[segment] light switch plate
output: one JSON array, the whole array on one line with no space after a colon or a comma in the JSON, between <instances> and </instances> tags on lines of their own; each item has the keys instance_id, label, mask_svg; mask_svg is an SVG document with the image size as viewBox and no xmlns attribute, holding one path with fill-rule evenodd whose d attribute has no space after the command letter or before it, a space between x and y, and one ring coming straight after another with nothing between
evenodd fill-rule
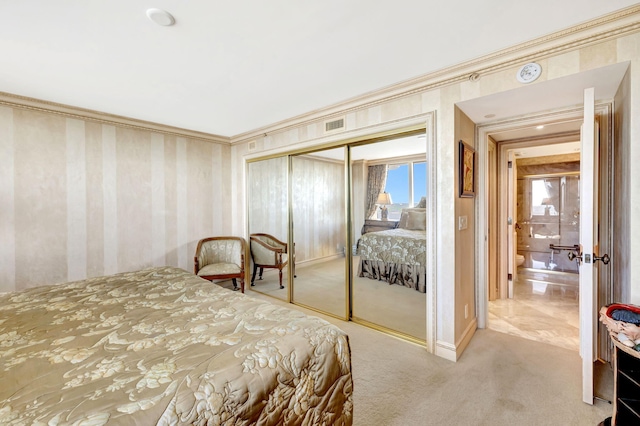
<instances>
[{"instance_id":1,"label":"light switch plate","mask_svg":"<svg viewBox=\"0 0 640 426\"><path fill-rule=\"evenodd\" d=\"M458 226L459 230L462 230L467 229L468 225L468 221L467 216L459 216Z\"/></svg>"}]
</instances>

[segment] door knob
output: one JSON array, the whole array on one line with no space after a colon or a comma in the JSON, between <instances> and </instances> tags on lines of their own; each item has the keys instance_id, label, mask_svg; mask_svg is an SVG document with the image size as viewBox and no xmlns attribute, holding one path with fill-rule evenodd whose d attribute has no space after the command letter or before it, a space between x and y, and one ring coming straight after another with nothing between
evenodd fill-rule
<instances>
[{"instance_id":1,"label":"door knob","mask_svg":"<svg viewBox=\"0 0 640 426\"><path fill-rule=\"evenodd\" d=\"M576 259L578 259L578 261L579 265L582 261L582 253L577 253L573 251L569 252L567 256L568 256L569 260L572 261Z\"/></svg>"},{"instance_id":2,"label":"door knob","mask_svg":"<svg viewBox=\"0 0 640 426\"><path fill-rule=\"evenodd\" d=\"M603 262L605 265L609 264L610 260L610 258L608 254L604 254L603 256L599 257L595 254L593 255L594 263L599 260Z\"/></svg>"}]
</instances>

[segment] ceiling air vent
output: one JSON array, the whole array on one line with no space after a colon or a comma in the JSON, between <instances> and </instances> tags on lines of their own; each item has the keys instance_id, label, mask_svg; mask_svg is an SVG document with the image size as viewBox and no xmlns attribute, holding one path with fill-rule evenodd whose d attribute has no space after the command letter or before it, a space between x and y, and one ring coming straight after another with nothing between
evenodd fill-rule
<instances>
[{"instance_id":1,"label":"ceiling air vent","mask_svg":"<svg viewBox=\"0 0 640 426\"><path fill-rule=\"evenodd\" d=\"M344 128L344 118L334 120L325 122L325 133L333 132Z\"/></svg>"}]
</instances>

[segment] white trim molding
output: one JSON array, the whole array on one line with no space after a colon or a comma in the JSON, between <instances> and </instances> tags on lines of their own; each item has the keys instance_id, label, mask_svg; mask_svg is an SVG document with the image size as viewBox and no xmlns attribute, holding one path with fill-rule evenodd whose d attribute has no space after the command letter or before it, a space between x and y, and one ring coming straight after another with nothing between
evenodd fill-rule
<instances>
[{"instance_id":1,"label":"white trim molding","mask_svg":"<svg viewBox=\"0 0 640 426\"><path fill-rule=\"evenodd\" d=\"M9 107L49 113L63 116L69 118L91 121L114 126L155 132L161 134L170 135L192 139L227 145L231 142L230 138L156 123L100 112L27 97L4 92L0 92L0 105L4 105Z\"/></svg>"},{"instance_id":2,"label":"white trim molding","mask_svg":"<svg viewBox=\"0 0 640 426\"><path fill-rule=\"evenodd\" d=\"M293 128L323 122L331 117L345 115L417 93L466 81L473 75L477 78L531 62L616 38L628 34L640 31L640 4L638 4L556 32L525 42L449 67L411 79L304 114L231 137L231 144L241 144L257 138L287 131Z\"/></svg>"},{"instance_id":3,"label":"white trim molding","mask_svg":"<svg viewBox=\"0 0 640 426\"><path fill-rule=\"evenodd\" d=\"M455 362L459 359L475 334L478 327L475 317L468 325L459 340L454 344L439 340L436 342L435 355L446 359Z\"/></svg>"}]
</instances>

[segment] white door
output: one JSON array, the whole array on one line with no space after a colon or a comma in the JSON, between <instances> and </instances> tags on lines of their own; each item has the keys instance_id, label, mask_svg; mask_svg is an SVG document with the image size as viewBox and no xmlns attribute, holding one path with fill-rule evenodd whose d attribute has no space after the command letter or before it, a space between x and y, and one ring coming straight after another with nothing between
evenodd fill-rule
<instances>
[{"instance_id":1,"label":"white door","mask_svg":"<svg viewBox=\"0 0 640 426\"><path fill-rule=\"evenodd\" d=\"M580 188L580 242L582 258L580 263L579 276L580 346L582 361L583 401L593 405L594 397L594 368L597 325L597 266L594 259L597 253L598 193L597 178L598 174L597 153L598 146L597 129L595 122L595 105L594 88L589 88L584 90L584 119L581 131Z\"/></svg>"},{"instance_id":2,"label":"white door","mask_svg":"<svg viewBox=\"0 0 640 426\"><path fill-rule=\"evenodd\" d=\"M517 179L516 160L514 150L508 150L508 179L507 202L508 227L507 236L507 242L508 262L507 260L508 279L507 298L514 298L514 283L516 276L515 258L517 249L516 223L517 217Z\"/></svg>"}]
</instances>

